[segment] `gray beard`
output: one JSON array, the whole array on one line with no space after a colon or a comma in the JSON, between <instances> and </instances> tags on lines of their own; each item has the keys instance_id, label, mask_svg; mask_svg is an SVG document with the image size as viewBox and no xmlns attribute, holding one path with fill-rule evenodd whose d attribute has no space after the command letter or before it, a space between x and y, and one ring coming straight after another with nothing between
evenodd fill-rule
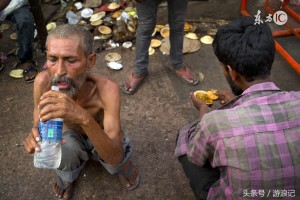
<instances>
[{"instance_id":1,"label":"gray beard","mask_svg":"<svg viewBox=\"0 0 300 200\"><path fill-rule=\"evenodd\" d=\"M69 88L67 89L60 89L59 91L66 94L72 98L75 97L78 92L86 79L87 75L86 73L84 74L76 79L76 80L66 77L67 76L53 77L51 80L51 85L56 85L60 82L64 82L68 84L69 86Z\"/></svg>"}]
</instances>

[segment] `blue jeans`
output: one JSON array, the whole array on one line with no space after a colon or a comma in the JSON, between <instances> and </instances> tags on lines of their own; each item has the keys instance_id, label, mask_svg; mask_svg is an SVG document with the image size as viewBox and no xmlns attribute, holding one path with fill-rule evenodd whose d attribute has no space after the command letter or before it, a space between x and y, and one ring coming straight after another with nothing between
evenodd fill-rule
<instances>
[{"instance_id":1,"label":"blue jeans","mask_svg":"<svg viewBox=\"0 0 300 200\"><path fill-rule=\"evenodd\" d=\"M33 59L33 49L34 31L35 29L33 16L28 6L24 6L16 10L10 15L6 18L9 20L15 23L18 39L19 44L18 59L19 59L21 63L28 61L32 61Z\"/></svg>"},{"instance_id":2,"label":"blue jeans","mask_svg":"<svg viewBox=\"0 0 300 200\"><path fill-rule=\"evenodd\" d=\"M137 2L136 5L138 17L138 24L136 36L136 51L135 66L134 71L136 75L141 76L146 76L148 73L149 58L148 51L150 45L151 39L151 35L155 27L156 23L156 17L158 6L161 0L145 0L141 3ZM170 61L172 65L175 69L179 69L183 67L183 55L182 51L183 47L184 27L184 24L188 2L188 0L168 0L168 21L170 28Z\"/></svg>"}]
</instances>

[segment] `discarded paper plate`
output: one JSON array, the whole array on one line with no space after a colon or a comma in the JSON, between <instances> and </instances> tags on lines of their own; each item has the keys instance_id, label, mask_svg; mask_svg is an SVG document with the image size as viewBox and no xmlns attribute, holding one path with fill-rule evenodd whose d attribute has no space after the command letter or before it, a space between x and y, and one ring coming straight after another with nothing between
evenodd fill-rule
<instances>
[{"instance_id":1,"label":"discarded paper plate","mask_svg":"<svg viewBox=\"0 0 300 200\"><path fill-rule=\"evenodd\" d=\"M200 41L205 44L212 44L213 40L214 39L210 36L208 35L204 35L206 36L201 37Z\"/></svg>"},{"instance_id":2,"label":"discarded paper plate","mask_svg":"<svg viewBox=\"0 0 300 200\"><path fill-rule=\"evenodd\" d=\"M105 16L105 12L103 11L101 12L99 12L92 15L91 16L89 20L89 21L94 22L92 21L97 21L101 19Z\"/></svg>"},{"instance_id":3,"label":"discarded paper plate","mask_svg":"<svg viewBox=\"0 0 300 200\"><path fill-rule=\"evenodd\" d=\"M151 39L150 47L155 48L160 46L161 45L161 41L157 39Z\"/></svg>"},{"instance_id":4,"label":"discarded paper plate","mask_svg":"<svg viewBox=\"0 0 300 200\"><path fill-rule=\"evenodd\" d=\"M125 42L121 45L125 48L129 48L132 47L132 42L128 41Z\"/></svg>"},{"instance_id":5,"label":"discarded paper plate","mask_svg":"<svg viewBox=\"0 0 300 200\"><path fill-rule=\"evenodd\" d=\"M120 6L118 3L114 2L113 2L109 4L107 8L111 10L114 10L119 8Z\"/></svg>"},{"instance_id":6,"label":"discarded paper plate","mask_svg":"<svg viewBox=\"0 0 300 200\"><path fill-rule=\"evenodd\" d=\"M23 78L23 71L25 70L21 69L14 69L16 70L12 70L9 72L9 76L13 77L14 78Z\"/></svg>"},{"instance_id":7,"label":"discarded paper plate","mask_svg":"<svg viewBox=\"0 0 300 200\"><path fill-rule=\"evenodd\" d=\"M117 11L112 14L112 18L116 19L121 16L122 12L121 11Z\"/></svg>"},{"instance_id":8,"label":"discarded paper plate","mask_svg":"<svg viewBox=\"0 0 300 200\"><path fill-rule=\"evenodd\" d=\"M117 70L119 70L123 68L122 64L118 62L107 62L107 66L112 69Z\"/></svg>"},{"instance_id":9,"label":"discarded paper plate","mask_svg":"<svg viewBox=\"0 0 300 200\"><path fill-rule=\"evenodd\" d=\"M160 32L161 36L165 38L168 37L169 37L170 33L170 31L169 27L165 27L161 29Z\"/></svg>"},{"instance_id":10,"label":"discarded paper plate","mask_svg":"<svg viewBox=\"0 0 300 200\"><path fill-rule=\"evenodd\" d=\"M184 25L184 30L185 32L189 32L192 31L192 25L187 22L185 22Z\"/></svg>"},{"instance_id":11,"label":"discarded paper plate","mask_svg":"<svg viewBox=\"0 0 300 200\"><path fill-rule=\"evenodd\" d=\"M121 55L117 53L109 53L105 56L105 60L108 62L117 62L121 60Z\"/></svg>"},{"instance_id":12,"label":"discarded paper plate","mask_svg":"<svg viewBox=\"0 0 300 200\"><path fill-rule=\"evenodd\" d=\"M125 7L124 11L127 12L135 11L134 10L134 8L130 6L126 7Z\"/></svg>"},{"instance_id":13,"label":"discarded paper plate","mask_svg":"<svg viewBox=\"0 0 300 200\"><path fill-rule=\"evenodd\" d=\"M191 32L188 33L184 36L189 39L195 40L199 39L197 35L195 33Z\"/></svg>"},{"instance_id":14,"label":"discarded paper plate","mask_svg":"<svg viewBox=\"0 0 300 200\"><path fill-rule=\"evenodd\" d=\"M99 28L98 29L101 34L107 35L111 33L112 31L110 27L106 26L99 26Z\"/></svg>"},{"instance_id":15,"label":"discarded paper plate","mask_svg":"<svg viewBox=\"0 0 300 200\"><path fill-rule=\"evenodd\" d=\"M51 22L47 24L46 27L47 31L50 31L56 28L56 23L55 22Z\"/></svg>"},{"instance_id":16,"label":"discarded paper plate","mask_svg":"<svg viewBox=\"0 0 300 200\"><path fill-rule=\"evenodd\" d=\"M92 27L93 26L97 26L102 24L103 22L101 19L100 20L94 21L91 22Z\"/></svg>"},{"instance_id":17,"label":"discarded paper plate","mask_svg":"<svg viewBox=\"0 0 300 200\"><path fill-rule=\"evenodd\" d=\"M14 34L13 32L10 36L10 39L15 40L19 39L18 38L16 31Z\"/></svg>"},{"instance_id":18,"label":"discarded paper plate","mask_svg":"<svg viewBox=\"0 0 300 200\"><path fill-rule=\"evenodd\" d=\"M0 30L1 32L5 30L9 29L10 25L8 24L3 23L1 24L0 25Z\"/></svg>"},{"instance_id":19,"label":"discarded paper plate","mask_svg":"<svg viewBox=\"0 0 300 200\"><path fill-rule=\"evenodd\" d=\"M153 55L155 52L154 48L150 47L149 48L148 53L149 55Z\"/></svg>"},{"instance_id":20,"label":"discarded paper plate","mask_svg":"<svg viewBox=\"0 0 300 200\"><path fill-rule=\"evenodd\" d=\"M127 24L127 28L130 32L135 33L136 31L136 27L133 22L129 21Z\"/></svg>"},{"instance_id":21,"label":"discarded paper plate","mask_svg":"<svg viewBox=\"0 0 300 200\"><path fill-rule=\"evenodd\" d=\"M91 17L93 13L93 10L89 8L85 8L81 11L81 15L83 18L87 18L86 19Z\"/></svg>"}]
</instances>

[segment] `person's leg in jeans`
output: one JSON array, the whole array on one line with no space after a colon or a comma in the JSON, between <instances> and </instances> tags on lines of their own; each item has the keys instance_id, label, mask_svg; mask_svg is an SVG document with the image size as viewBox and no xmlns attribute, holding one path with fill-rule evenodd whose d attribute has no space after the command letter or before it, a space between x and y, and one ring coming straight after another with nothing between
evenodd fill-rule
<instances>
[{"instance_id":1,"label":"person's leg in jeans","mask_svg":"<svg viewBox=\"0 0 300 200\"><path fill-rule=\"evenodd\" d=\"M186 155L184 155L178 158L188 179L189 179L189 183L195 195L197 200L205 200L207 197L210 188L214 183L220 179L220 174L219 169L213 168L211 166L208 162L202 167L195 165L189 161Z\"/></svg>"},{"instance_id":2,"label":"person's leg in jeans","mask_svg":"<svg viewBox=\"0 0 300 200\"><path fill-rule=\"evenodd\" d=\"M182 53L183 48L184 26L186 15L187 10L188 0L168 0L168 20L170 27L170 46L170 61L174 68L177 69L181 69L183 66L183 51Z\"/></svg>"},{"instance_id":3,"label":"person's leg in jeans","mask_svg":"<svg viewBox=\"0 0 300 200\"><path fill-rule=\"evenodd\" d=\"M144 0L141 2L136 2L136 6L138 15L138 25L136 35L136 54L134 67L134 71L130 73L128 80L123 83L121 90L126 94L134 94L142 83L148 74L149 58L148 50L151 42L151 36L156 24L156 17L158 5L160 1L158 0Z\"/></svg>"},{"instance_id":4,"label":"person's leg in jeans","mask_svg":"<svg viewBox=\"0 0 300 200\"><path fill-rule=\"evenodd\" d=\"M156 24L156 17L158 5L160 1L158 0L145 0L141 3L137 2L136 5L138 17L138 25L136 35L136 53L134 71L137 76L146 76L148 73L149 57L148 50L150 45L151 39L151 34L152 34Z\"/></svg>"},{"instance_id":5,"label":"person's leg in jeans","mask_svg":"<svg viewBox=\"0 0 300 200\"><path fill-rule=\"evenodd\" d=\"M16 26L16 29L18 38L19 46L18 57L19 61L16 65L15 67L21 68L24 70L23 74L25 82L30 83L34 81L36 75L37 75L38 71L33 60L33 49L34 31L35 27L34 26L34 21L33 16L28 6L24 6L14 11L12 15L9 16L8 19L14 22Z\"/></svg>"},{"instance_id":6,"label":"person's leg in jeans","mask_svg":"<svg viewBox=\"0 0 300 200\"><path fill-rule=\"evenodd\" d=\"M18 37L19 45L18 57L21 62L23 63L29 61L33 61L33 50L34 30L34 23L33 16L28 7L29 6L24 6L14 11L14 12L11 17L12 21L16 24L16 28Z\"/></svg>"},{"instance_id":7,"label":"person's leg in jeans","mask_svg":"<svg viewBox=\"0 0 300 200\"><path fill-rule=\"evenodd\" d=\"M188 0L168 0L168 20L170 27L170 60L171 64L174 68L177 76L186 83L190 85L195 85L199 83L199 78L195 73L191 72L189 68L183 65L183 51L184 29L184 24L186 16L187 8L188 4Z\"/></svg>"}]
</instances>

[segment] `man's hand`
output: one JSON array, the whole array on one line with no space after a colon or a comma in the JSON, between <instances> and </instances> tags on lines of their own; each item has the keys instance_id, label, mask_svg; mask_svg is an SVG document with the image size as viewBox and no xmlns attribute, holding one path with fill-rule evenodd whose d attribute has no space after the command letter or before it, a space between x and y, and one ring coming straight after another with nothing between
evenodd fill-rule
<instances>
[{"instance_id":1,"label":"man's hand","mask_svg":"<svg viewBox=\"0 0 300 200\"><path fill-rule=\"evenodd\" d=\"M25 151L30 154L34 154L33 153L41 151L40 147L37 142L40 141L40 137L39 132L37 127L33 127L31 131L27 137L24 141L23 143L24 145Z\"/></svg>"},{"instance_id":2,"label":"man's hand","mask_svg":"<svg viewBox=\"0 0 300 200\"><path fill-rule=\"evenodd\" d=\"M33 127L31 131L27 137L23 142L25 151L30 154L32 154L36 152L40 152L41 150L40 146L38 144L39 141L41 141L40 135L37 127ZM62 138L61 145L62 143L62 145L66 143L66 140Z\"/></svg>"},{"instance_id":3,"label":"man's hand","mask_svg":"<svg viewBox=\"0 0 300 200\"><path fill-rule=\"evenodd\" d=\"M193 104L199 112L199 118L201 119L204 115L205 114L211 111L211 110L205 102L197 98L194 94L195 93L190 93L190 97L193 103Z\"/></svg>"},{"instance_id":4,"label":"man's hand","mask_svg":"<svg viewBox=\"0 0 300 200\"><path fill-rule=\"evenodd\" d=\"M230 101L236 97L231 91L227 90L218 90L217 92L216 90L216 94L219 98L218 99L222 105L225 104Z\"/></svg>"},{"instance_id":5,"label":"man's hand","mask_svg":"<svg viewBox=\"0 0 300 200\"><path fill-rule=\"evenodd\" d=\"M82 123L82 120L85 115L83 115L87 113L86 110L81 107L75 103L75 102L71 97L66 94L60 92L50 90L50 91L46 92L41 96L39 104L39 117L40 121L45 121L56 118L62 118L66 121L70 121L74 124L78 124Z\"/></svg>"}]
</instances>

